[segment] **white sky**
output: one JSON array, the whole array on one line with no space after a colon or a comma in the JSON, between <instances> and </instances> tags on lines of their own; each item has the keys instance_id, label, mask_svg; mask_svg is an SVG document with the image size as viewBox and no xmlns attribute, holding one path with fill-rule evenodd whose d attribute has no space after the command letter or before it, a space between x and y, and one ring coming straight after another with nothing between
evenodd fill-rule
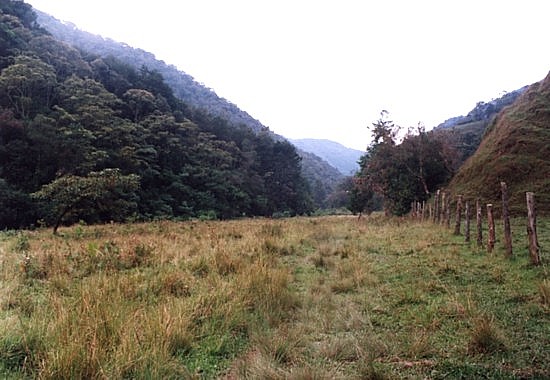
<instances>
[{"instance_id":1,"label":"white sky","mask_svg":"<svg viewBox=\"0 0 550 380\"><path fill-rule=\"evenodd\" d=\"M550 2L546 0L374 0L172 0L139 1L135 0L25 0L31 5L60 19L73 22L80 28L154 53L156 57L176 66L252 115L275 132L291 138L326 138L363 151L370 141L369 127L384 108L390 112L390 118L403 127L416 126L420 121L429 129L450 117L466 114L479 101L487 101L502 94L543 79L550 71L550 21Z\"/></svg>"}]
</instances>

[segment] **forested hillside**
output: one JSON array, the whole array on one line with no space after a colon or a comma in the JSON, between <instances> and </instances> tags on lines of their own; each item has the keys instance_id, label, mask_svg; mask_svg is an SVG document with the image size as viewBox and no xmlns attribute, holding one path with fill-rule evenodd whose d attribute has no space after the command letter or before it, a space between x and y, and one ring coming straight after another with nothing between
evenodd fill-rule
<instances>
[{"instance_id":1,"label":"forested hillside","mask_svg":"<svg viewBox=\"0 0 550 380\"><path fill-rule=\"evenodd\" d=\"M172 88L174 95L184 101L187 105L207 110L212 114L220 117L235 125L244 124L257 132L265 128L260 122L225 99L221 98L212 90L199 83L190 75L179 70L174 66L156 59L153 54L138 48L132 47L125 44L80 30L77 26L68 22L62 22L47 14L36 10L38 23L56 38L84 51L104 57L115 57L119 60L138 69L144 66L152 70L158 71L164 78L167 84Z\"/></svg>"},{"instance_id":2,"label":"forested hillside","mask_svg":"<svg viewBox=\"0 0 550 380\"><path fill-rule=\"evenodd\" d=\"M525 212L525 191L535 192L540 213L548 214L550 205L550 74L542 81L532 85L509 107L503 110L489 126L479 147L475 153L461 168L451 182L450 187L455 194L461 194L474 199L478 197L487 202L494 202L498 209L500 195L500 181L508 183L512 212Z\"/></svg>"},{"instance_id":3,"label":"forested hillside","mask_svg":"<svg viewBox=\"0 0 550 380\"><path fill-rule=\"evenodd\" d=\"M236 125L219 116L212 116L207 110L188 106L178 98L159 72L150 67L136 68L114 57L105 57L78 49L57 39L40 27L31 6L20 1L1 1L0 22L0 228L24 227L40 221L52 225L73 221L97 222L110 220L205 217L227 218L249 215L295 214L308 212L312 205L307 186L301 174L300 159L292 145L284 140L276 141L268 131L255 131L242 125Z\"/></svg>"},{"instance_id":4,"label":"forested hillside","mask_svg":"<svg viewBox=\"0 0 550 380\"><path fill-rule=\"evenodd\" d=\"M171 65L156 59L154 55L141 49L137 48L79 30L74 24L61 22L53 17L37 10L39 24L59 39L83 50L100 56L109 61L113 57L137 69L144 67L154 70L161 74L176 96L192 109L207 110L207 115L225 120L232 126L239 127L243 125L257 132L263 131L279 141L285 139L271 132L257 120L231 102L218 96L214 91L195 81L193 77ZM330 194L335 188L335 184L341 180L342 176L325 161L317 156L298 149L299 154L304 164L302 173L309 185L317 194L314 198L317 207L323 207L326 198L320 198L319 194L324 193Z\"/></svg>"}]
</instances>

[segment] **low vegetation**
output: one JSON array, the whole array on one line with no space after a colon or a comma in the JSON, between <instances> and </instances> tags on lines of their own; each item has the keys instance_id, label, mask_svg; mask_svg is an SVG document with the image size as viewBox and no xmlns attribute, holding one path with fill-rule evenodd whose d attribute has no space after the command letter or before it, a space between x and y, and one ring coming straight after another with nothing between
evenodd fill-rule
<instances>
[{"instance_id":1,"label":"low vegetation","mask_svg":"<svg viewBox=\"0 0 550 380\"><path fill-rule=\"evenodd\" d=\"M46 230L0 234L0 377L19 379L108 378L345 379L448 378L542 378L550 376L550 336L548 332L550 309L550 281L547 264L535 268L529 264L522 220L514 220L515 258L506 260L499 248L491 256L442 227L399 219L386 219L376 215L359 220L350 216L283 219L252 219L224 222L205 221L62 227L56 237ZM545 264L548 258L550 220L544 219L539 222L539 238Z\"/></svg>"}]
</instances>

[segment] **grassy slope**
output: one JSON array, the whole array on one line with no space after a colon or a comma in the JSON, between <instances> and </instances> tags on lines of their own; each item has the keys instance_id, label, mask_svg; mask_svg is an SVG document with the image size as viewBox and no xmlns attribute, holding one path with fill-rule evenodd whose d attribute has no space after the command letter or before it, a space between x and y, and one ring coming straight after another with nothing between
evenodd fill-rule
<instances>
[{"instance_id":1,"label":"grassy slope","mask_svg":"<svg viewBox=\"0 0 550 380\"><path fill-rule=\"evenodd\" d=\"M505 109L489 127L477 151L461 168L449 186L453 193L462 194L471 199L481 197L484 202L497 202L500 198L500 181L507 182L510 193L511 211L516 214L524 213L525 206L525 191L535 192L539 211L544 214L550 214L550 74L546 79L533 85L511 106Z\"/></svg>"},{"instance_id":2,"label":"grassy slope","mask_svg":"<svg viewBox=\"0 0 550 380\"><path fill-rule=\"evenodd\" d=\"M62 237L54 237L47 231L4 235L0 245L0 375L10 378L40 377L45 378L269 378L273 379L342 378L524 378L550 376L550 338L548 331L550 312L550 280L547 266L535 268L528 265L522 221L514 223L516 258L508 262L499 251L491 257L439 226L378 218L329 217L221 222L158 223L114 226L78 227L62 230ZM539 230L544 262L548 262L550 220L542 219Z\"/></svg>"}]
</instances>

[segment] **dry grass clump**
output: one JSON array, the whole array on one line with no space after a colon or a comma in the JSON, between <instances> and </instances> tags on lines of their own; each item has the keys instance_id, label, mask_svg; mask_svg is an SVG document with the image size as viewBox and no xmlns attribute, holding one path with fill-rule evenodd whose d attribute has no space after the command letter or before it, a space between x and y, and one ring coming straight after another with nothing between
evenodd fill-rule
<instances>
[{"instance_id":1,"label":"dry grass clump","mask_svg":"<svg viewBox=\"0 0 550 380\"><path fill-rule=\"evenodd\" d=\"M302 336L297 331L293 331L292 334L284 330L277 330L272 334L255 336L252 340L252 344L257 350L257 352L277 365L280 366L288 365L297 363L302 351L304 350L304 345L302 341Z\"/></svg>"},{"instance_id":2,"label":"dry grass clump","mask_svg":"<svg viewBox=\"0 0 550 380\"><path fill-rule=\"evenodd\" d=\"M505 340L502 334L496 326L494 319L486 316L481 316L475 320L470 339L468 347L468 352L473 353L480 353L487 354L506 350Z\"/></svg>"},{"instance_id":3,"label":"dry grass clump","mask_svg":"<svg viewBox=\"0 0 550 380\"><path fill-rule=\"evenodd\" d=\"M376 276L372 274L368 264L357 258L353 258L340 262L336 268L336 277L331 287L334 292L339 293L344 293L357 290L364 286L367 283L371 285L376 284Z\"/></svg>"},{"instance_id":4,"label":"dry grass clump","mask_svg":"<svg viewBox=\"0 0 550 380\"><path fill-rule=\"evenodd\" d=\"M360 359L362 351L355 336L335 336L328 339L322 343L319 349L319 352L321 356L327 359L340 362L354 362Z\"/></svg>"},{"instance_id":5,"label":"dry grass clump","mask_svg":"<svg viewBox=\"0 0 550 380\"><path fill-rule=\"evenodd\" d=\"M538 289L540 298L542 304L546 306L550 306L550 280L543 280L539 285Z\"/></svg>"},{"instance_id":6,"label":"dry grass clump","mask_svg":"<svg viewBox=\"0 0 550 380\"><path fill-rule=\"evenodd\" d=\"M412 333L412 339L407 349L407 356L410 358L415 360L423 358L427 358L431 356L435 353L430 340L430 333L425 330L417 330Z\"/></svg>"},{"instance_id":7,"label":"dry grass clump","mask_svg":"<svg viewBox=\"0 0 550 380\"><path fill-rule=\"evenodd\" d=\"M263 318L271 323L276 323L286 318L289 312L298 306L298 300L294 293L289 289L289 285L291 278L287 269L283 268L274 268L263 260L260 260L253 265L248 267L238 274L238 290L240 300L247 308L260 314Z\"/></svg>"}]
</instances>

